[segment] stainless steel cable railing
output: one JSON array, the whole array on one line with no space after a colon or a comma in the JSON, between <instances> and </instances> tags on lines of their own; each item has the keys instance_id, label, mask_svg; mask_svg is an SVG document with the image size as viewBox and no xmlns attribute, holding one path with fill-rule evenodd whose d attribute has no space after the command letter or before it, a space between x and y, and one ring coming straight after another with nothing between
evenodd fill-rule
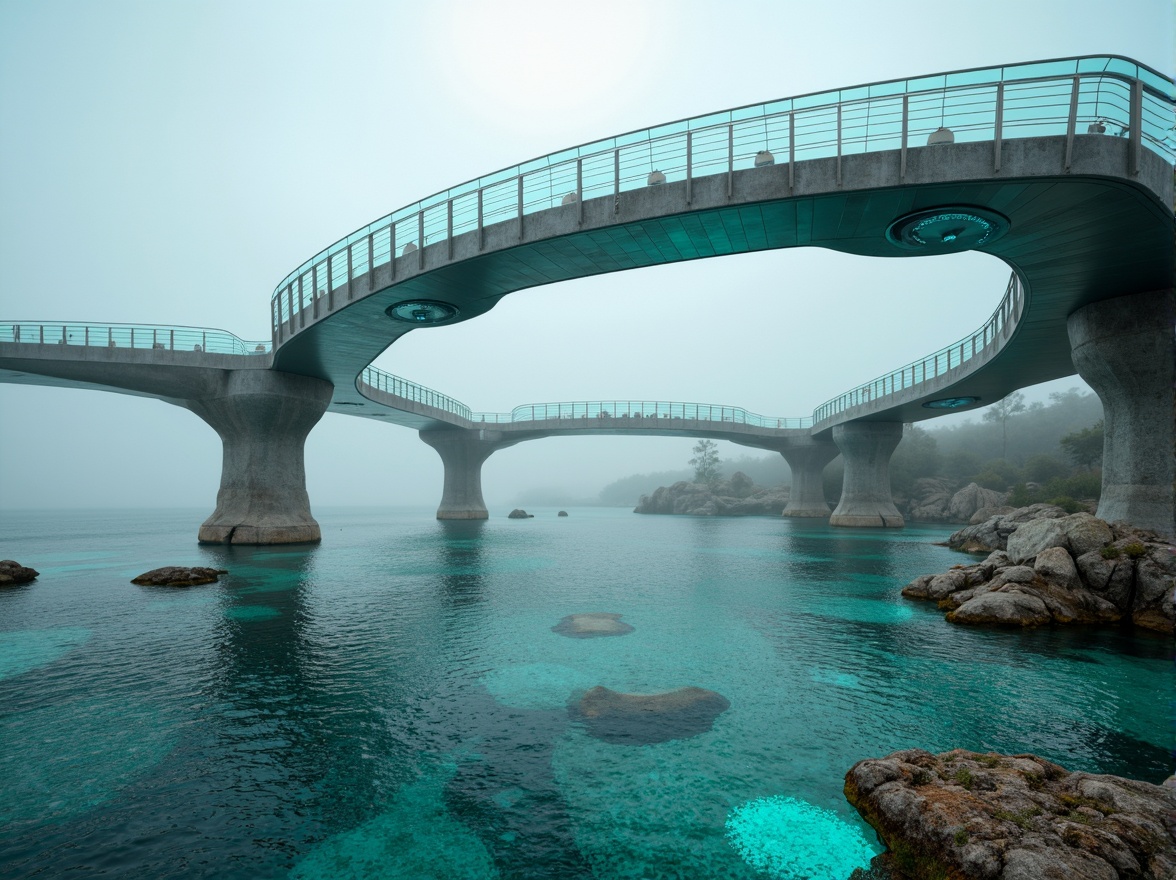
<instances>
[{"instance_id":1,"label":"stainless steel cable railing","mask_svg":"<svg viewBox=\"0 0 1176 880\"><path fill-rule=\"evenodd\" d=\"M90 323L22 321L18 322L0 323L0 342L71 345L107 348L146 349L244 355L264 355L270 353L272 346L270 341L246 341L224 330L163 325L96 324Z\"/></svg>"},{"instance_id":2,"label":"stainless steel cable railing","mask_svg":"<svg viewBox=\"0 0 1176 880\"><path fill-rule=\"evenodd\" d=\"M554 153L472 180L408 205L359 229L299 266L278 285L271 300L272 329L277 342L336 307L339 290L346 301L353 297L352 281L399 256L418 254L427 245L555 207L633 190L653 183L691 180L763 164L779 164L889 150L920 146L941 129L950 129L955 142L994 141L1053 135L1099 134L1129 138L1137 164L1140 150L1149 149L1171 162L1176 156L1173 134L1176 100L1172 81L1146 66L1116 56L1092 56L961 71L872 84L743 107L636 131Z\"/></svg>"},{"instance_id":3,"label":"stainless steel cable railing","mask_svg":"<svg viewBox=\"0 0 1176 880\"><path fill-rule=\"evenodd\" d=\"M822 404L814 410L812 423L819 424L854 407L891 399L896 395L938 378L978 357L986 357L1002 347L1009 338L1023 309L1024 291L1018 276L1012 273L1003 298L990 318L977 330L936 352L852 389Z\"/></svg>"}]
</instances>

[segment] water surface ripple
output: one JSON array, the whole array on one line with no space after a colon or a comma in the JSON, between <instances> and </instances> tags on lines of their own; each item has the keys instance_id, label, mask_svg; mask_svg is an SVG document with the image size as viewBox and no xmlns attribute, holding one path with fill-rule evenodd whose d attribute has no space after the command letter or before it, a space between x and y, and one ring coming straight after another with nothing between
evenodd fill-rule
<instances>
[{"instance_id":1,"label":"water surface ripple","mask_svg":"<svg viewBox=\"0 0 1176 880\"><path fill-rule=\"evenodd\" d=\"M845 863L827 860L835 839L859 863L878 845L840 793L845 772L856 760L907 747L1035 752L1071 768L1159 781L1172 772L1174 671L1171 639L1108 630L1050 629L1025 633L954 628L931 606L904 601L898 591L916 575L945 569L965 558L935 544L948 529L846 530L781 518L701 519L639 516L619 510L536 510L536 519L438 524L428 510L316 510L327 539L318 547L232 548L195 545L195 511L5 512L0 519L0 554L42 571L36 582L0 594L0 877L93 875L172 878L679 878L843 878ZM620 745L592 737L571 706L597 684L619 692L656 694L690 686L715 691L731 703L704 732L646 745ZM129 578L165 563L228 568L220 584L176 590L134 587ZM552 628L571 614L619 614L633 630L620 638L568 638Z\"/></svg>"}]
</instances>

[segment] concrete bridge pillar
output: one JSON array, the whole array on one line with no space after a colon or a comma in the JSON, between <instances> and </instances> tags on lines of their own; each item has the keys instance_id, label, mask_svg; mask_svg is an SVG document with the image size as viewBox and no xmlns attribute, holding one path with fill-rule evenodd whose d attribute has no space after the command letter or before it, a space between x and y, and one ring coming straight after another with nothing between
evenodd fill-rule
<instances>
[{"instance_id":1,"label":"concrete bridge pillar","mask_svg":"<svg viewBox=\"0 0 1176 880\"><path fill-rule=\"evenodd\" d=\"M419 430L419 437L438 452L444 465L444 484L442 500L436 515L437 520L488 520L488 512L483 499L481 487L481 469L484 462L492 453L511 444L487 438L483 430L449 429Z\"/></svg>"},{"instance_id":2,"label":"concrete bridge pillar","mask_svg":"<svg viewBox=\"0 0 1176 880\"><path fill-rule=\"evenodd\" d=\"M824 518L830 517L830 507L825 497L823 479L823 470L840 452L832 441L810 439L779 449L791 469L791 485L788 503L782 512L782 516L797 517Z\"/></svg>"},{"instance_id":3,"label":"concrete bridge pillar","mask_svg":"<svg viewBox=\"0 0 1176 880\"><path fill-rule=\"evenodd\" d=\"M889 459L902 438L903 428L901 423L857 421L835 426L833 430L833 441L844 457L845 470L841 498L830 519L830 525L846 527L902 527L905 521L893 503L889 475Z\"/></svg>"},{"instance_id":4,"label":"concrete bridge pillar","mask_svg":"<svg viewBox=\"0 0 1176 880\"><path fill-rule=\"evenodd\" d=\"M1176 290L1163 290L1108 299L1082 307L1069 316L1067 325L1074 365L1081 377L1096 391L1104 407L1104 441L1102 491L1097 514L1103 520L1125 522L1169 536L1176 535L1176 342Z\"/></svg>"},{"instance_id":5,"label":"concrete bridge pillar","mask_svg":"<svg viewBox=\"0 0 1176 880\"><path fill-rule=\"evenodd\" d=\"M216 394L185 400L186 407L206 421L220 435L223 446L222 474L215 512L199 527L200 543L239 544L277 544L321 541L320 527L311 514L305 483L304 446L306 437L328 407L333 389L329 383L313 378L265 370L225 370L225 380Z\"/></svg>"}]
</instances>

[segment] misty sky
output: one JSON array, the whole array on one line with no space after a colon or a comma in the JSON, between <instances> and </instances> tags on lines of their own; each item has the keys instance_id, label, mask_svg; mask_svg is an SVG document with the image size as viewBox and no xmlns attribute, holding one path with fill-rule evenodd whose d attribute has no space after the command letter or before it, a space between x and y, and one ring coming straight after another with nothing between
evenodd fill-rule
<instances>
[{"instance_id":1,"label":"misty sky","mask_svg":"<svg viewBox=\"0 0 1176 880\"><path fill-rule=\"evenodd\" d=\"M1169 0L996 0L983 4L898 5L874 2L516 2L80 2L0 0L0 320L61 320L221 327L247 339L269 338L268 302L274 286L303 260L361 225L438 190L535 156L652 124L801 93L955 69L1084 54L1124 54L1171 74L1173 67L1173 6ZM829 397L952 342L982 324L1002 297L1010 270L987 255L873 261L810 248L734 256L596 277L512 294L487 315L455 326L414 331L381 356L377 365L489 412L529 402L618 398L726 403L770 416L805 416ZM0 507L214 506L222 454L216 433L190 412L158 401L89 391L0 384ZM441 490L441 461L411 430L329 413L307 440L306 463L311 504L437 504ZM590 436L528 442L495 454L484 467L484 491L493 516L528 487L557 487L587 497L618 476L685 466L692 440ZM1081 382L1077 377L1029 391L1030 400ZM725 458L750 451L722 443Z\"/></svg>"}]
</instances>

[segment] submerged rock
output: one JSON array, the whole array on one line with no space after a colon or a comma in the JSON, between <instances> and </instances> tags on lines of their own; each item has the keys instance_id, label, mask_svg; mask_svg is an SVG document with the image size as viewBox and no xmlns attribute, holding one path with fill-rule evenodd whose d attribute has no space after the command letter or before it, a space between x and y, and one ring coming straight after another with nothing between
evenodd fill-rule
<instances>
[{"instance_id":1,"label":"submerged rock","mask_svg":"<svg viewBox=\"0 0 1176 880\"><path fill-rule=\"evenodd\" d=\"M1176 790L1140 781L1070 771L1034 755L981 754L960 750L934 755L918 749L896 752L884 758L860 761L845 775L845 797L873 827L889 850L877 860L903 878L951 877L966 880L1099 880L1128 877L1144 880L1163 880L1176 876Z\"/></svg>"},{"instance_id":2,"label":"submerged rock","mask_svg":"<svg viewBox=\"0 0 1176 880\"><path fill-rule=\"evenodd\" d=\"M591 638L624 635L635 631L632 626L620 621L622 614L608 613L583 613L564 616L556 626L552 627L553 632L573 638Z\"/></svg>"},{"instance_id":3,"label":"submerged rock","mask_svg":"<svg viewBox=\"0 0 1176 880\"><path fill-rule=\"evenodd\" d=\"M574 719L584 722L590 735L609 743L623 745L644 745L691 737L710 730L715 719L730 706L729 700L716 692L693 686L656 694L634 694L617 692L602 686L597 686L588 691L569 711Z\"/></svg>"},{"instance_id":4,"label":"submerged rock","mask_svg":"<svg viewBox=\"0 0 1176 880\"><path fill-rule=\"evenodd\" d=\"M131 582L138 585L151 586L166 586L183 587L217 582L220 574L227 573L227 570L199 567L181 567L169 566L154 569L136 577Z\"/></svg>"},{"instance_id":5,"label":"submerged rock","mask_svg":"<svg viewBox=\"0 0 1176 880\"><path fill-rule=\"evenodd\" d=\"M23 566L13 560L0 560L0 586L18 585L30 582L39 576L39 572L29 567Z\"/></svg>"},{"instance_id":6,"label":"submerged rock","mask_svg":"<svg viewBox=\"0 0 1176 880\"><path fill-rule=\"evenodd\" d=\"M528 514L525 510L516 508L508 514L508 518L517 519L534 518L534 515Z\"/></svg>"}]
</instances>

